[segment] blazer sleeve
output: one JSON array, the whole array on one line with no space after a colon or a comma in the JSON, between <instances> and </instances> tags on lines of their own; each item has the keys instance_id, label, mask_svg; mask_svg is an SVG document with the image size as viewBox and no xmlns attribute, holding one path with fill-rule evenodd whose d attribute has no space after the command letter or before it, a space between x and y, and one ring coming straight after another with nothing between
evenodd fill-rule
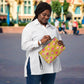
<instances>
[{"instance_id":1,"label":"blazer sleeve","mask_svg":"<svg viewBox=\"0 0 84 84\"><path fill-rule=\"evenodd\" d=\"M24 50L30 51L31 50L35 48L39 47L38 42L38 40L32 40L32 29L31 31L30 27L26 26L23 31L22 33L21 42L21 49Z\"/></svg>"}]
</instances>

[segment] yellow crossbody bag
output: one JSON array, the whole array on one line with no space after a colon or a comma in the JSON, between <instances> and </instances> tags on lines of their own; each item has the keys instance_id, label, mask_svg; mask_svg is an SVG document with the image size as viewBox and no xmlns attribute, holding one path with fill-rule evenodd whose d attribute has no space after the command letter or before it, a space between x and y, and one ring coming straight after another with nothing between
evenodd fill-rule
<instances>
[{"instance_id":1,"label":"yellow crossbody bag","mask_svg":"<svg viewBox=\"0 0 84 84\"><path fill-rule=\"evenodd\" d=\"M43 59L48 63L52 63L57 57L58 56L65 50L65 47L64 47L61 45L62 46L58 45L58 40L55 36L43 49L39 52L40 56L42 56Z\"/></svg>"}]
</instances>

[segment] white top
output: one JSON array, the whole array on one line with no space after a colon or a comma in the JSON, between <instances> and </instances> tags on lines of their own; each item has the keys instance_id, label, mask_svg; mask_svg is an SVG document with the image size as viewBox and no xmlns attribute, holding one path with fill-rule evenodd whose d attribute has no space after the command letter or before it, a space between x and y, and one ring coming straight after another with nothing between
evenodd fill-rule
<instances>
[{"instance_id":1,"label":"white top","mask_svg":"<svg viewBox=\"0 0 84 84\"><path fill-rule=\"evenodd\" d=\"M73 26L72 22L69 21L68 23L69 27L69 30L72 30L72 26Z\"/></svg>"},{"instance_id":2,"label":"white top","mask_svg":"<svg viewBox=\"0 0 84 84\"><path fill-rule=\"evenodd\" d=\"M55 24L56 27L59 26L59 21L57 20L56 19Z\"/></svg>"},{"instance_id":3,"label":"white top","mask_svg":"<svg viewBox=\"0 0 84 84\"><path fill-rule=\"evenodd\" d=\"M24 70L24 76L27 77L27 70L26 66L27 68L28 59L30 56L30 62L31 74L34 75L39 75L47 73L53 73L61 71L61 66L59 57L56 58L55 61L50 64L46 63L42 57L41 58L42 63L43 65L43 69L41 69L40 65L39 56L38 52L43 48L43 46L39 46L38 43L39 39L40 41L44 35L50 35L51 38L56 37L61 40L60 34L59 34L57 29L55 27L48 23L46 26L46 27L39 23L39 22L37 19L33 21L26 25L27 26L23 29L22 36L21 46L22 50L25 50L26 52L26 58Z\"/></svg>"}]
</instances>

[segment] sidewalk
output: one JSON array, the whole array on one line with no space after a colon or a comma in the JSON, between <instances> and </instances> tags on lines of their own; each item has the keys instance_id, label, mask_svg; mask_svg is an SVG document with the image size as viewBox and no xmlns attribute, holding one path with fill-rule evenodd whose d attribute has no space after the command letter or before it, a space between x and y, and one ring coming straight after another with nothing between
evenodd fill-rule
<instances>
[{"instance_id":1,"label":"sidewalk","mask_svg":"<svg viewBox=\"0 0 84 84\"><path fill-rule=\"evenodd\" d=\"M23 75L24 75L24 70L25 56L25 52L21 50L21 34L9 34L1 33L0 36L0 84L26 84L25 79ZM57 72L57 76L55 80L55 84L84 84L84 52L83 54L84 50L84 35L67 35L61 34L63 40L66 47L66 49L60 56L60 58L62 66L62 71L58 73Z\"/></svg>"},{"instance_id":2,"label":"sidewalk","mask_svg":"<svg viewBox=\"0 0 84 84\"><path fill-rule=\"evenodd\" d=\"M23 30L25 26L21 26L17 27L11 26L10 27L0 26L0 31L3 33L22 33L22 29ZM79 34L84 34L84 28L79 28L78 31L79 29ZM69 34L69 30L65 30L68 32Z\"/></svg>"},{"instance_id":3,"label":"sidewalk","mask_svg":"<svg viewBox=\"0 0 84 84\"><path fill-rule=\"evenodd\" d=\"M78 31L79 29L79 34L84 34L84 28L79 28ZM65 31L68 33L71 31L67 30Z\"/></svg>"}]
</instances>

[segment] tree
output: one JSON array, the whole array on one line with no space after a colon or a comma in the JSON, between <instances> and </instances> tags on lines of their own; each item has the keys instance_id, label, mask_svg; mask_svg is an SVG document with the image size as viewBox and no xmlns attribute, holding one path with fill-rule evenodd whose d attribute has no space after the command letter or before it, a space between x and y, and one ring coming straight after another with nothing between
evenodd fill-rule
<instances>
[{"instance_id":1,"label":"tree","mask_svg":"<svg viewBox=\"0 0 84 84\"><path fill-rule=\"evenodd\" d=\"M64 15L67 15L68 13L69 3L66 2L66 0L64 0L63 9Z\"/></svg>"},{"instance_id":2,"label":"tree","mask_svg":"<svg viewBox=\"0 0 84 84\"><path fill-rule=\"evenodd\" d=\"M52 6L52 11L58 15L58 18L61 14L61 5L59 1L57 0L56 1L52 1L51 8Z\"/></svg>"}]
</instances>

